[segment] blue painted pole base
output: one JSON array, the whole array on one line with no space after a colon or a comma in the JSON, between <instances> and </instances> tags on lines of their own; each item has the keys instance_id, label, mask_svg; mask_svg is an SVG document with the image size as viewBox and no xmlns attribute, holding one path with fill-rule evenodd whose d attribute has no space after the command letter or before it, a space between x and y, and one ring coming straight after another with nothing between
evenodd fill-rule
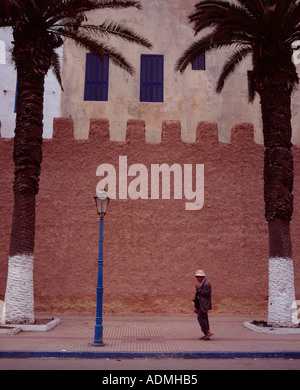
<instances>
[{"instance_id":1,"label":"blue painted pole base","mask_svg":"<svg viewBox=\"0 0 300 390\"><path fill-rule=\"evenodd\" d=\"M94 342L92 345L95 346L102 346L104 345L103 340L103 329L102 320L100 324L99 323L96 323L95 327ZM98 317L97 320L97 322L99 321Z\"/></svg>"},{"instance_id":2,"label":"blue painted pole base","mask_svg":"<svg viewBox=\"0 0 300 390\"><path fill-rule=\"evenodd\" d=\"M102 342L97 342L93 341L95 342L91 344L91 346L96 347L102 347L106 345Z\"/></svg>"}]
</instances>

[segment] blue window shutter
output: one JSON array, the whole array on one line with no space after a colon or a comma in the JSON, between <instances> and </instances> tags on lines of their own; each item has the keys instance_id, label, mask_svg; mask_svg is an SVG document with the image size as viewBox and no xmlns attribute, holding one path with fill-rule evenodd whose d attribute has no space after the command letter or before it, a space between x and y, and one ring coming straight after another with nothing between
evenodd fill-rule
<instances>
[{"instance_id":1,"label":"blue window shutter","mask_svg":"<svg viewBox=\"0 0 300 390\"><path fill-rule=\"evenodd\" d=\"M164 55L141 55L141 65L140 88L140 101L145 102L164 102Z\"/></svg>"},{"instance_id":2,"label":"blue window shutter","mask_svg":"<svg viewBox=\"0 0 300 390\"><path fill-rule=\"evenodd\" d=\"M205 58L205 53L203 53L203 54L197 57L192 63L192 70L204 70L206 69Z\"/></svg>"},{"instance_id":3,"label":"blue window shutter","mask_svg":"<svg viewBox=\"0 0 300 390\"><path fill-rule=\"evenodd\" d=\"M88 53L86 55L86 67L85 82L84 101L107 101L108 99L109 70L109 58L105 55L101 60L95 55Z\"/></svg>"}]
</instances>

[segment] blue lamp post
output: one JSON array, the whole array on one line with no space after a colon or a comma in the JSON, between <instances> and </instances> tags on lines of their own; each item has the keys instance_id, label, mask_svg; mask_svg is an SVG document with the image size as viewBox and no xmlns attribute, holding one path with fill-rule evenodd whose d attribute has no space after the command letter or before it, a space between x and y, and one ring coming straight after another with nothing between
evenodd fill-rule
<instances>
[{"instance_id":1,"label":"blue lamp post","mask_svg":"<svg viewBox=\"0 0 300 390\"><path fill-rule=\"evenodd\" d=\"M106 214L108 206L110 200L105 190L102 190L94 197L97 209L97 212L100 218L99 244L98 269L97 291L96 314L96 320L94 340L93 346L103 346L103 320L102 316L103 296L103 219Z\"/></svg>"}]
</instances>

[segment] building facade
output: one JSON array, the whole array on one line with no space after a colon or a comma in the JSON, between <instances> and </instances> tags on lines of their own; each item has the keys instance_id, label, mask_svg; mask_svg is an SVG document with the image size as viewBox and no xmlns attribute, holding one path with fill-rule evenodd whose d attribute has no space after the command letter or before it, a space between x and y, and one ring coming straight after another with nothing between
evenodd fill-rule
<instances>
[{"instance_id":1,"label":"building facade","mask_svg":"<svg viewBox=\"0 0 300 390\"><path fill-rule=\"evenodd\" d=\"M188 22L188 15L192 12L195 0L142 0L143 10L129 9L118 11L99 11L88 14L89 21L96 24L108 20L117 21L132 28L152 42L154 48L150 50L117 39L109 38L108 43L119 49L136 69L135 75L131 76L108 61L102 62L66 39L62 53L63 93L53 75L49 72L45 87L44 137L52 138L54 117L73 117L75 137L79 139L87 139L91 119L100 118L109 118L111 140L125 140L127 119L143 119L146 123L146 139L150 142L160 142L162 124L163 120L180 120L183 139L187 142L193 142L195 138L197 123L201 121L215 121L218 125L219 141L229 142L231 129L234 123L247 121L253 123L255 131L255 141L262 144L262 129L259 100L258 96L253 105L248 104L248 73L251 69L251 58L243 62L228 80L221 94L215 94L216 81L230 49L206 53L204 58L181 74L175 72L175 62L194 39L192 27ZM8 30L0 31L0 77L2 97L0 111L2 136L9 137L13 136L16 81L16 74L9 55L11 35ZM293 98L293 143L300 144L300 136L297 126L300 118L299 109L299 92L296 91Z\"/></svg>"},{"instance_id":2,"label":"building facade","mask_svg":"<svg viewBox=\"0 0 300 390\"><path fill-rule=\"evenodd\" d=\"M261 127L258 100L253 106L248 104L247 96L248 90L247 72L250 68L250 62L243 64L225 87L222 94L216 95L215 91L216 81L227 55L226 50L206 54L199 66L189 67L184 74L176 73L175 68L176 61L193 40L193 31L188 22L188 16L194 8L194 0L154 0L150 2L142 0L143 10L129 9L124 11L104 14L95 12L89 16L91 21L96 24L107 19L112 19L129 26L152 42L153 49L149 50L112 38L108 42L123 52L137 70L133 77L110 63L108 74L108 96L106 101L97 101L85 100L84 96L87 80L87 63L86 54L72 42L67 41L64 48L63 65L63 79L65 91L62 97L62 117L73 117L75 125L75 137L80 138L88 138L90 118L109 118L111 136L113 140L124 140L127 119L143 119L146 123L146 139L150 142L160 142L162 120L180 120L183 139L188 142L194 141L198 121L214 121L218 123L220 140L226 142L230 140L230 130L235 122L246 121L253 122L256 130L255 139L261 143ZM143 95L143 82L150 84L161 83L161 89L157 98L152 96L145 99ZM156 76L150 65L160 67ZM149 71L148 79L144 77Z\"/></svg>"}]
</instances>

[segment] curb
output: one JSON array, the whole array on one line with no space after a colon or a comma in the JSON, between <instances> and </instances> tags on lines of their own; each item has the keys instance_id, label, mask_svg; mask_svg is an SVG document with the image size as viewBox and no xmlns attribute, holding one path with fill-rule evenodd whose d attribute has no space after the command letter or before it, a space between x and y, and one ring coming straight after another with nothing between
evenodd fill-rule
<instances>
[{"instance_id":1,"label":"curb","mask_svg":"<svg viewBox=\"0 0 300 390\"><path fill-rule=\"evenodd\" d=\"M253 324L249 322L244 322L244 326L249 329L256 332L266 333L273 334L300 334L300 328L285 328L261 327Z\"/></svg>"},{"instance_id":2,"label":"curb","mask_svg":"<svg viewBox=\"0 0 300 390\"><path fill-rule=\"evenodd\" d=\"M60 319L58 318L53 318L47 323L43 325L34 325L36 324L28 325L21 325L22 330L25 331L48 331L52 329L52 328L56 326L60 323Z\"/></svg>"},{"instance_id":3,"label":"curb","mask_svg":"<svg viewBox=\"0 0 300 390\"><path fill-rule=\"evenodd\" d=\"M1 323L0 328L0 334L12 334L14 335L18 333L22 330L22 328L21 326L11 325L2 325Z\"/></svg>"},{"instance_id":4,"label":"curb","mask_svg":"<svg viewBox=\"0 0 300 390\"><path fill-rule=\"evenodd\" d=\"M300 351L218 351L180 352L173 351L167 352L115 352L97 351L93 352L89 351L0 351L0 358L71 358L90 359L94 358L99 359L133 359L138 358L143 359L147 358L164 359L168 358L173 359L300 359Z\"/></svg>"},{"instance_id":5,"label":"curb","mask_svg":"<svg viewBox=\"0 0 300 390\"><path fill-rule=\"evenodd\" d=\"M15 334L21 331L42 331L44 332L50 330L61 322L59 318L53 318L47 323L42 325L28 324L14 324L16 325L11 324L9 325L5 324L1 324L0 327L0 334Z\"/></svg>"}]
</instances>

